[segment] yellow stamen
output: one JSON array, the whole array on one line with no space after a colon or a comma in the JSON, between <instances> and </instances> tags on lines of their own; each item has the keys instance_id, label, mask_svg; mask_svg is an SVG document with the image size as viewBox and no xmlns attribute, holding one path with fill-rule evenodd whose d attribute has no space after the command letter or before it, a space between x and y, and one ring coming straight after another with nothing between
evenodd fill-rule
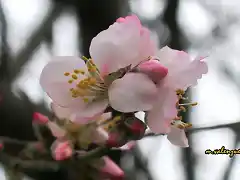
<instances>
[{"instance_id":1,"label":"yellow stamen","mask_svg":"<svg viewBox=\"0 0 240 180\"><path fill-rule=\"evenodd\" d=\"M68 81L69 84L73 83L73 80L71 79L69 80Z\"/></svg>"},{"instance_id":2,"label":"yellow stamen","mask_svg":"<svg viewBox=\"0 0 240 180\"><path fill-rule=\"evenodd\" d=\"M65 72L64 74L65 76L69 76L71 74L69 72Z\"/></svg>"},{"instance_id":3,"label":"yellow stamen","mask_svg":"<svg viewBox=\"0 0 240 180\"><path fill-rule=\"evenodd\" d=\"M89 99L87 98L83 98L83 100L85 103L89 102Z\"/></svg>"},{"instance_id":4,"label":"yellow stamen","mask_svg":"<svg viewBox=\"0 0 240 180\"><path fill-rule=\"evenodd\" d=\"M72 78L75 80L79 79L78 78L76 74L72 74Z\"/></svg>"},{"instance_id":5,"label":"yellow stamen","mask_svg":"<svg viewBox=\"0 0 240 180\"><path fill-rule=\"evenodd\" d=\"M178 97L178 101L176 103L176 107L179 113L182 112L186 112L186 107L190 107L195 106L199 103L196 102L189 102L181 104L178 102L182 100L186 100L188 99L182 96L186 93L184 92L186 91L179 89L175 91L177 92L176 93ZM174 118L171 124L172 125L178 128L183 129L187 128L192 127L192 124L190 123L186 123L182 122L182 116L178 116Z\"/></svg>"}]
</instances>

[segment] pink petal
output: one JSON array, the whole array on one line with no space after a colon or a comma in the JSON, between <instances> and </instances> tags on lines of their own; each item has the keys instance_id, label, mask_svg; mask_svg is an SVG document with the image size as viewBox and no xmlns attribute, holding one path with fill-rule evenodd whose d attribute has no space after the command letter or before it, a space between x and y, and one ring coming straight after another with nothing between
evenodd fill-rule
<instances>
[{"instance_id":1,"label":"pink petal","mask_svg":"<svg viewBox=\"0 0 240 180\"><path fill-rule=\"evenodd\" d=\"M66 72L73 72L74 69L79 69L86 70L86 67L84 61L76 57L56 57L54 60L49 62L43 69L40 78L40 84L46 93L51 97L54 102L61 106L65 106L76 105L80 106L84 103L83 102L80 98L72 98L71 94L70 93L70 89L76 85L76 83L69 84L68 81L71 77L63 75ZM79 76L81 80L82 79L86 77L83 76Z\"/></svg>"},{"instance_id":2,"label":"pink petal","mask_svg":"<svg viewBox=\"0 0 240 180\"><path fill-rule=\"evenodd\" d=\"M92 118L93 117L98 116L98 115L103 113L107 107L109 103L107 99L102 99L104 100L101 100L86 104L85 106L80 108L76 107L71 107L70 110L73 114L76 114L76 116L78 119L77 121L84 123L85 120L91 120Z\"/></svg>"},{"instance_id":3,"label":"pink petal","mask_svg":"<svg viewBox=\"0 0 240 180\"><path fill-rule=\"evenodd\" d=\"M177 128L175 127L171 127L171 130L167 137L168 140L174 145L182 147L189 147L188 143L188 139L187 138L184 130L182 129Z\"/></svg>"},{"instance_id":4,"label":"pink petal","mask_svg":"<svg viewBox=\"0 0 240 180\"><path fill-rule=\"evenodd\" d=\"M114 81L110 86L108 96L109 94L109 101L111 106L115 109L122 112L127 112L142 111L151 109L156 96L157 90L156 86L146 75L139 73L128 73L122 78Z\"/></svg>"},{"instance_id":5,"label":"pink petal","mask_svg":"<svg viewBox=\"0 0 240 180\"><path fill-rule=\"evenodd\" d=\"M151 39L150 30L145 27L142 27L140 32L141 36L140 51L140 55L138 56L143 57L145 57L142 60L150 56L152 56L156 54L157 52L157 45L154 40Z\"/></svg>"},{"instance_id":6,"label":"pink petal","mask_svg":"<svg viewBox=\"0 0 240 180\"><path fill-rule=\"evenodd\" d=\"M171 122L177 115L176 103L178 99L176 93L170 89L166 88L167 87L163 87L159 89L158 94L157 102L154 105L153 109L150 110L147 114L147 123L150 129L155 133L168 133L170 130L170 124Z\"/></svg>"},{"instance_id":7,"label":"pink petal","mask_svg":"<svg viewBox=\"0 0 240 180\"><path fill-rule=\"evenodd\" d=\"M64 137L66 133L67 132L56 124L56 123L49 121L47 124L48 127L52 133L53 136L59 138Z\"/></svg>"},{"instance_id":8,"label":"pink petal","mask_svg":"<svg viewBox=\"0 0 240 180\"><path fill-rule=\"evenodd\" d=\"M70 112L69 108L65 108L61 107L56 104L52 102L51 104L51 108L54 113L57 117L57 118L62 119L66 119L67 117L67 119L71 116L71 112Z\"/></svg>"},{"instance_id":9,"label":"pink petal","mask_svg":"<svg viewBox=\"0 0 240 180\"><path fill-rule=\"evenodd\" d=\"M116 71L119 69L131 64L131 63L135 63L137 57L138 57L140 38L140 32L137 27L131 24L127 23L115 23L106 30L101 32L94 38L92 40L90 47L90 52L91 56L96 64L101 70L107 63L108 67L109 73ZM121 36L118 35L121 34Z\"/></svg>"},{"instance_id":10,"label":"pink petal","mask_svg":"<svg viewBox=\"0 0 240 180\"><path fill-rule=\"evenodd\" d=\"M202 58L199 58L192 61L190 56L185 52L176 50L174 50L166 46L166 47L162 48L157 54L160 60L160 62L168 68L168 75L167 75L165 80L164 81L170 85L172 87L176 89L183 89L185 90L190 86L196 85L198 78L199 80L202 76L202 75L207 73L208 69L206 62L204 62Z\"/></svg>"},{"instance_id":11,"label":"pink petal","mask_svg":"<svg viewBox=\"0 0 240 180\"><path fill-rule=\"evenodd\" d=\"M105 164L103 168L100 170L104 173L110 174L112 176L119 177L123 177L124 175L124 173L120 167L112 161L109 157L105 156L103 158L105 162Z\"/></svg>"},{"instance_id":12,"label":"pink petal","mask_svg":"<svg viewBox=\"0 0 240 180\"><path fill-rule=\"evenodd\" d=\"M110 26L108 29L101 32L92 40L90 47L90 52L91 56L94 60L94 61L101 70L107 65L108 67L109 73L114 72L121 68L125 67L131 64L134 66L138 64L142 61L146 59L148 56L153 55L156 50L156 46L150 38L150 34L147 28L142 27L141 23L137 16L133 15L134 16L129 16L125 18L121 18L117 20L117 22ZM121 36L118 35L121 34Z\"/></svg>"},{"instance_id":13,"label":"pink petal","mask_svg":"<svg viewBox=\"0 0 240 180\"><path fill-rule=\"evenodd\" d=\"M70 116L70 120L75 123L81 124L85 124L89 123L93 121L97 121L102 114L102 112L99 113L93 116L89 117L82 117L80 113L78 114L73 114Z\"/></svg>"}]
</instances>

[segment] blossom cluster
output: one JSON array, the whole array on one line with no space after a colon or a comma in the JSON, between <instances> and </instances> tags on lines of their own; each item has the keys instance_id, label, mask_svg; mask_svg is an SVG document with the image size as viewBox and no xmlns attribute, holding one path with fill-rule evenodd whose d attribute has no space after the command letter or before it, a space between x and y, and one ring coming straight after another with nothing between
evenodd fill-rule
<instances>
[{"instance_id":1,"label":"blossom cluster","mask_svg":"<svg viewBox=\"0 0 240 180\"><path fill-rule=\"evenodd\" d=\"M54 118L50 119L40 114L35 114L35 119L39 120L49 128L56 139L51 148L54 159L60 161L70 158L77 153L81 155L97 147L128 149L134 145L135 141L141 139L149 128L151 132L158 134L166 134L169 141L173 144L182 147L188 147L188 142L185 133L185 129L191 127L191 124L183 122L179 113L186 111L187 107L196 105L197 103L185 102L189 100L183 96L188 87L196 85L198 79L202 78L202 75L207 73L208 68L204 58L200 57L193 59L186 52L172 49L166 46L158 50L157 46L151 38L149 30L143 26L137 16L133 15L124 18L120 18L107 29L101 32L92 39L89 50L91 58L65 56L57 57L48 63L41 72L40 83L42 87L52 100L51 107L54 114ZM123 171L108 158L104 156L105 165L109 171L114 172L116 176L122 176ZM144 122L138 119L135 114L141 111L145 112L146 117Z\"/></svg>"}]
</instances>

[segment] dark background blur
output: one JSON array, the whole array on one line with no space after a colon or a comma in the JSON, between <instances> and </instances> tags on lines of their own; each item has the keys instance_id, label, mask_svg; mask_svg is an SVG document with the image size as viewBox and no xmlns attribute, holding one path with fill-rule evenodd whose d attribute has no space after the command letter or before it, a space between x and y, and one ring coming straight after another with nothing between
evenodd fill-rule
<instances>
[{"instance_id":1,"label":"dark background blur","mask_svg":"<svg viewBox=\"0 0 240 180\"><path fill-rule=\"evenodd\" d=\"M55 55L89 56L88 50L91 40L96 34L105 29L119 17L133 13L139 16L143 24L151 29L153 37L160 47L166 45L176 49L188 51L193 57L199 55L210 55L207 59L209 66L209 74L200 81L197 87L188 92L192 99L199 101L199 106L195 107L189 114L185 114L185 120L193 123L194 127L188 134L191 148L182 149L171 145L165 137L148 137L141 141L133 151L126 153L115 152L109 155L126 171L127 179L136 180L154 179L159 180L238 180L240 176L240 155L231 159L225 155L212 156L203 154L206 149L217 149L224 145L228 149L239 149L240 131L239 119L240 115L240 68L239 64L240 26L240 2L234 0L106 0L0 0L0 136L6 136L23 140L31 140L35 138L31 126L32 114L35 110L49 115L49 104L50 100L42 90L38 82L41 71L44 66ZM45 180L52 179L65 180L60 173L51 174L47 173L38 174L30 172L32 178ZM4 173L0 178L4 180Z\"/></svg>"}]
</instances>

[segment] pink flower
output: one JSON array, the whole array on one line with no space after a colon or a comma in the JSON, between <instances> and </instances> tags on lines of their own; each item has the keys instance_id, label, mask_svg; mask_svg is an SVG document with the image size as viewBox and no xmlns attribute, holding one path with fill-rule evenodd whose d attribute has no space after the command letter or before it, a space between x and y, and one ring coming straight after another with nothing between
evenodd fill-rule
<instances>
[{"instance_id":1,"label":"pink flower","mask_svg":"<svg viewBox=\"0 0 240 180\"><path fill-rule=\"evenodd\" d=\"M128 112L144 110L148 110L152 108L152 102L156 94L156 87L154 83L148 79L146 75L138 73L128 73L120 79L117 77L113 76L113 82L106 82L106 75L117 71L121 68L124 68L129 65L134 66L147 59L147 57L155 53L156 47L151 40L148 29L142 27L139 19L135 16L131 16L118 20L106 30L102 31L94 38L92 40L89 51L92 59L84 59L84 61L76 57L57 57L45 66L40 77L40 84L45 91L52 99L55 104L69 110L65 111L73 114L77 114L78 117L92 117L92 116L103 112L109 104L116 110L124 112Z\"/></svg>"},{"instance_id":2,"label":"pink flower","mask_svg":"<svg viewBox=\"0 0 240 180\"><path fill-rule=\"evenodd\" d=\"M161 49L157 54L157 56L161 64L168 69L168 74L162 79L157 83L158 89L158 95L156 98L156 102L151 110L147 114L147 122L150 129L155 133L166 133L170 132L170 124L172 120L176 117L178 113L176 104L179 100L176 92L179 90L184 91L189 87L197 84L197 80L201 79L202 75L207 73L208 69L206 62L204 62L202 58L197 58L192 61L189 55L182 51L173 50L166 46Z\"/></svg>"},{"instance_id":3,"label":"pink flower","mask_svg":"<svg viewBox=\"0 0 240 180\"><path fill-rule=\"evenodd\" d=\"M69 142L67 141L63 142L57 141L55 141L52 146L51 148L52 150L52 154L54 159L58 161L64 160L69 158L73 155L73 151L71 147Z\"/></svg>"}]
</instances>

